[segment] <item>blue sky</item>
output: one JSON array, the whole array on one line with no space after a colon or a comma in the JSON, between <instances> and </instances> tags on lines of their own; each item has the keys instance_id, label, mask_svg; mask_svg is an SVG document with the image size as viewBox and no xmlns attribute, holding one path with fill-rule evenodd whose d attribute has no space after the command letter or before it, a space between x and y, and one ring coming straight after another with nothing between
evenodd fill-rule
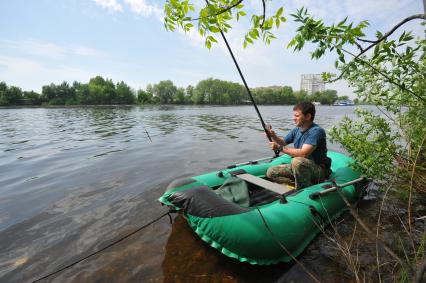
<instances>
[{"instance_id":1,"label":"blue sky","mask_svg":"<svg viewBox=\"0 0 426 283\"><path fill-rule=\"evenodd\" d=\"M197 33L167 32L162 24L162 14L163 0L32 0L0 0L0 81L4 81L9 85L16 85L25 90L41 91L41 87L45 84L77 81L84 82L97 75L110 78L115 82L123 80L135 89L145 88L147 84L169 79L179 86L195 85L198 81L210 77L237 82L241 82L236 70L227 51L222 44L216 45L210 50L206 49L202 40ZM244 32L248 25L248 19L235 23L233 31L227 36L250 87L277 85L291 85L295 91L300 88L300 75L306 73L320 73L326 71L333 71L334 57L329 55L318 61L310 61L309 46L299 53L294 53L285 47L294 34L296 26L289 15L302 6L307 7L311 14L322 18L329 24L340 20L347 16L353 21L369 20L371 24L369 30L371 37L376 30L387 31L402 19L413 14L423 13L423 1L393 0L364 1L358 0L334 0L324 1L316 0L280 1L268 2L269 12L283 5L287 21L276 33L279 37L269 47L260 42L245 49L242 45ZM338 90L339 94L352 96L352 92L344 81L325 86L329 88ZM262 6L260 0L245 0L245 5L251 10L259 12ZM416 35L423 35L418 20L404 26L407 29L414 29ZM195 0L194 5L201 5L205 1Z\"/></svg>"}]
</instances>

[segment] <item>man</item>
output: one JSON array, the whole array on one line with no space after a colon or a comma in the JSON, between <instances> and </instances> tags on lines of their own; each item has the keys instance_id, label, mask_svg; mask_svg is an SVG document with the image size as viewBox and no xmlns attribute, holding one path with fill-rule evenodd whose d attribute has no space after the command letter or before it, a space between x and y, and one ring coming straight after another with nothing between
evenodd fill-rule
<instances>
[{"instance_id":1,"label":"man","mask_svg":"<svg viewBox=\"0 0 426 283\"><path fill-rule=\"evenodd\" d=\"M278 137L272 129L267 129L273 141L269 143L271 148L292 156L291 164L287 164L271 167L267 171L266 176L274 182L295 185L296 189L301 189L324 181L330 174L331 159L327 157L326 134L325 130L313 122L315 115L315 106L309 102L302 102L294 106L293 111L293 121L297 127L290 131L285 138ZM289 148L285 146L294 142L294 148Z\"/></svg>"}]
</instances>

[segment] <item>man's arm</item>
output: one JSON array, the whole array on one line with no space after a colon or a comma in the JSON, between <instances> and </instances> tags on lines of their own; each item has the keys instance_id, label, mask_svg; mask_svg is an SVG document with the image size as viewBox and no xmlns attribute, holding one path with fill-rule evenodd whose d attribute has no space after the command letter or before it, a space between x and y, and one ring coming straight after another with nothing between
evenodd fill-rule
<instances>
[{"instance_id":1,"label":"man's arm","mask_svg":"<svg viewBox=\"0 0 426 283\"><path fill-rule=\"evenodd\" d=\"M316 148L317 147L310 144L303 144L302 148L298 149L294 148L283 148L281 152L282 152L289 155L293 157L302 157L307 158ZM280 146L276 143L272 142L270 144L272 149L274 150L278 148Z\"/></svg>"}]
</instances>

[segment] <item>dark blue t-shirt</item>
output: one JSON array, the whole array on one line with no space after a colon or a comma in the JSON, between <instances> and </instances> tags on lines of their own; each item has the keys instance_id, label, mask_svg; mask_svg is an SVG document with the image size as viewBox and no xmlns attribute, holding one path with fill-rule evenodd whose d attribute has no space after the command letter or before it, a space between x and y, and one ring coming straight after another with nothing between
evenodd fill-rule
<instances>
[{"instance_id":1,"label":"dark blue t-shirt","mask_svg":"<svg viewBox=\"0 0 426 283\"><path fill-rule=\"evenodd\" d=\"M308 144L312 145L316 147L315 149L308 158L314 161L315 163L320 165L323 164L327 167L330 167L331 161L327 156L326 133L324 129L317 125L318 124L313 123L311 127L302 133L301 128L297 127L293 129L286 135L284 139L287 145L288 144L294 143L294 147L298 149L302 148L303 144Z\"/></svg>"}]
</instances>

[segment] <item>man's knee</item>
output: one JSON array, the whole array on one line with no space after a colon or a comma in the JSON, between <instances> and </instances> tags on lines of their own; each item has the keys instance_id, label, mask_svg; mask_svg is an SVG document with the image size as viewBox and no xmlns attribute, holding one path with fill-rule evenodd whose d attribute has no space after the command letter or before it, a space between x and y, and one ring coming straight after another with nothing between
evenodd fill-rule
<instances>
[{"instance_id":1,"label":"man's knee","mask_svg":"<svg viewBox=\"0 0 426 283\"><path fill-rule=\"evenodd\" d=\"M274 177L275 173L274 167L269 167L266 173L266 177L270 179Z\"/></svg>"},{"instance_id":2,"label":"man's knee","mask_svg":"<svg viewBox=\"0 0 426 283\"><path fill-rule=\"evenodd\" d=\"M273 166L267 169L266 176L267 178L272 179L279 177L292 177L292 172L290 166L287 164L283 165Z\"/></svg>"},{"instance_id":3,"label":"man's knee","mask_svg":"<svg viewBox=\"0 0 426 283\"><path fill-rule=\"evenodd\" d=\"M294 157L293 159L292 157L291 164L292 168L297 168L305 164L306 164L308 159L307 159L303 157Z\"/></svg>"}]
</instances>

